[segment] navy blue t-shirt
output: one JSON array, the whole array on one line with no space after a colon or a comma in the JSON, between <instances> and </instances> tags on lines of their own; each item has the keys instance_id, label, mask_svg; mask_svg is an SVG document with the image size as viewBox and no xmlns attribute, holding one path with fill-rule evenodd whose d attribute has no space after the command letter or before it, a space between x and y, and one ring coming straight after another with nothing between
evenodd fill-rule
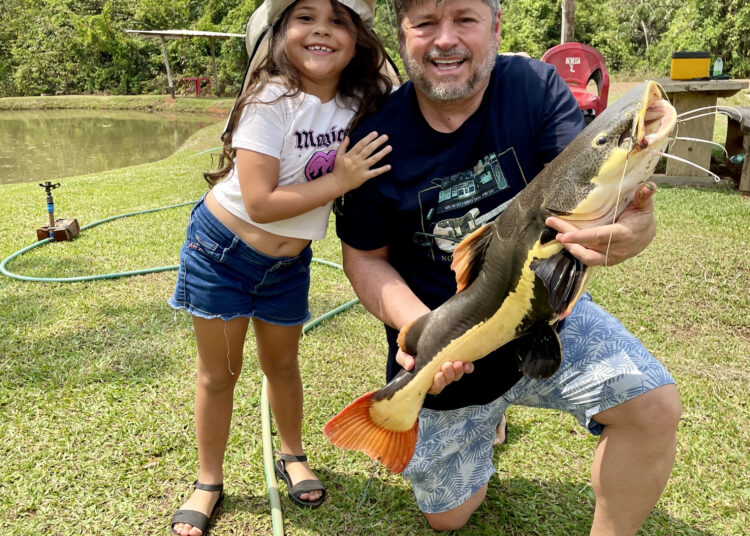
<instances>
[{"instance_id":1,"label":"navy blue t-shirt","mask_svg":"<svg viewBox=\"0 0 750 536\"><path fill-rule=\"evenodd\" d=\"M370 250L388 246L389 260L417 296L430 308L436 308L456 292L455 274L450 268L453 250L458 240L497 216L517 193L584 128L583 116L570 90L552 66L530 58L500 55L497 59L489 84L479 108L453 133L441 133L431 128L421 114L413 85L409 82L397 90L380 110L361 124L351 136L352 145L372 130L389 135L392 152L377 165L391 164L392 169L344 196L337 204L337 234L342 241L357 249ZM428 395L424 406L433 409L451 409L490 402L508 390L521 377L512 343L475 362L475 372L448 386L437 396ZM386 326L389 349L387 381L401 369L395 361L397 331Z\"/></svg>"}]
</instances>

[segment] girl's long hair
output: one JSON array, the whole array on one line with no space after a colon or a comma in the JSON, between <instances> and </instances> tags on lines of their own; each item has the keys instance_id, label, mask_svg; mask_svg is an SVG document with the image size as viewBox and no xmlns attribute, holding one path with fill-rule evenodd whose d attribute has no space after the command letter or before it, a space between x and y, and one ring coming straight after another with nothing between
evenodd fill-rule
<instances>
[{"instance_id":1,"label":"girl's long hair","mask_svg":"<svg viewBox=\"0 0 750 536\"><path fill-rule=\"evenodd\" d=\"M250 103L257 104L272 104L282 98L296 97L301 91L298 71L285 55L286 32L293 3L285 11L273 27L267 56L255 70L250 74L248 82L227 125L222 153L219 159L219 169L204 173L204 177L211 187L228 175L233 168L236 151L232 147L233 133L242 114L242 110ZM355 39L355 56L344 69L341 74L338 89L339 94L350 101L357 111L349 125L351 131L361 120L375 111L383 104L391 92L393 85L384 68L387 56L382 44L374 32L363 24L360 17L353 11L335 0L330 0L335 13L341 17L345 9L353 23L348 29ZM280 78L288 90L284 95L271 102L262 102L255 98L272 78Z\"/></svg>"}]
</instances>

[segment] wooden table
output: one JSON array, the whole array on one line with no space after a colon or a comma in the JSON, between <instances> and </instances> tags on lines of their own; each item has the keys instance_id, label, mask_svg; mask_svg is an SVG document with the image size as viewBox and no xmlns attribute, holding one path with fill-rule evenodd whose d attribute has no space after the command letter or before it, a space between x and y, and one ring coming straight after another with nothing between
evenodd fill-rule
<instances>
[{"instance_id":1,"label":"wooden table","mask_svg":"<svg viewBox=\"0 0 750 536\"><path fill-rule=\"evenodd\" d=\"M656 81L663 87L676 110L678 115L694 109L715 106L719 97L729 97L746 88L750 85L746 80L700 80L696 81L686 80L656 79ZM677 141L669 148L669 153L697 164L706 169L710 168L712 145L703 143L686 141ZM696 114L704 113L708 115L679 124L675 132L678 136L697 138L713 141L715 114L710 114L711 110L705 110ZM666 177L691 177L710 178L708 174L695 167L668 158L666 170Z\"/></svg>"}]
</instances>

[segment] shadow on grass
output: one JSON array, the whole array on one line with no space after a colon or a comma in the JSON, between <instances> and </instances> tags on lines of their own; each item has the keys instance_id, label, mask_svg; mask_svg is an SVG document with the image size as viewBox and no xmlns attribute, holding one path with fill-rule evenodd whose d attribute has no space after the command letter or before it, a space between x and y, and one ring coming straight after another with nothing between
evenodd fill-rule
<instances>
[{"instance_id":1,"label":"shadow on grass","mask_svg":"<svg viewBox=\"0 0 750 536\"><path fill-rule=\"evenodd\" d=\"M370 535L377 533L392 535L423 535L438 534L430 528L417 507L410 488L374 479L359 511L357 509L367 482L366 478L348 476L341 472L319 470L319 474L328 485L328 498L319 512L312 513L295 507L286 497L285 487L280 488L285 529L288 534L305 533L335 535ZM462 529L449 533L465 535L566 536L588 534L594 507L594 498L588 494L590 487L563 481L532 481L518 478L501 481L495 474L490 481L487 498ZM638 534L654 536L719 536L692 526L657 508L651 514ZM248 498L242 500L253 503L253 513L262 512L263 506ZM389 474L390 479L400 479ZM351 490L358 490L355 496Z\"/></svg>"},{"instance_id":2,"label":"shadow on grass","mask_svg":"<svg viewBox=\"0 0 750 536\"><path fill-rule=\"evenodd\" d=\"M182 351L182 340L190 341L185 332L189 326L184 322L174 320L174 313L166 304L167 294L145 276L133 286L126 283L77 283L56 285L54 289L40 283L24 283L27 287L16 293L8 292L0 302L0 309L8 314L10 322L0 329L0 353L3 357L4 381L6 386L39 387L75 382L81 384L99 382L144 380L149 383L175 365L175 351ZM185 343L185 356L195 352Z\"/></svg>"}]
</instances>

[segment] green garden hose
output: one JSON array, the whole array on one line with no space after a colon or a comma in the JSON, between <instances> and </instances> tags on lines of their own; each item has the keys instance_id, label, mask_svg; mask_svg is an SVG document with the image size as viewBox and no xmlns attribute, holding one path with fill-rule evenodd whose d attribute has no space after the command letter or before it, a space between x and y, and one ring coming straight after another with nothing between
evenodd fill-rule
<instances>
[{"instance_id":1,"label":"green garden hose","mask_svg":"<svg viewBox=\"0 0 750 536\"><path fill-rule=\"evenodd\" d=\"M261 399L262 441L264 467L271 509L273 536L284 536L283 525L283 520L277 482L275 477L273 451L271 435L271 416L267 393L267 378L263 376ZM336 308L308 322L303 328L303 335L327 319L359 303L359 299L355 298ZM312 261L342 269L341 265L318 259Z\"/></svg>"},{"instance_id":2,"label":"green garden hose","mask_svg":"<svg viewBox=\"0 0 750 536\"><path fill-rule=\"evenodd\" d=\"M0 273L8 277L24 281L43 282L75 282L118 278L178 269L178 265L165 266L132 271L86 276L63 278L49 278L25 276L12 273L7 269L7 265L14 259L36 248L44 245L55 240L48 238L30 245L12 254L3 260L0 264ZM107 222L132 216L195 204L196 200L188 202L140 211L128 213L107 218L94 222L81 228L81 232Z\"/></svg>"},{"instance_id":3,"label":"green garden hose","mask_svg":"<svg viewBox=\"0 0 750 536\"><path fill-rule=\"evenodd\" d=\"M273 532L273 536L284 536L283 520L277 482L275 477L272 440L271 435L271 418L270 409L267 393L267 381L264 375L262 385L261 398L262 439L264 468L270 503ZM11 278L25 281L40 282L75 282L118 278L172 270L176 270L179 266L173 265L130 271L96 275L64 278L48 278L24 276L12 273L6 267L14 259L33 249L51 242L53 238L47 238L24 248L10 255L0 263L0 273ZM189 202L124 214L97 221L81 228L81 232L101 224L122 218L179 207L196 203L196 201ZM355 298L336 308L323 314L304 325L302 333L306 333L327 319L357 304L359 300ZM339 269L344 269L341 265L322 259L313 258L311 261Z\"/></svg>"}]
</instances>

